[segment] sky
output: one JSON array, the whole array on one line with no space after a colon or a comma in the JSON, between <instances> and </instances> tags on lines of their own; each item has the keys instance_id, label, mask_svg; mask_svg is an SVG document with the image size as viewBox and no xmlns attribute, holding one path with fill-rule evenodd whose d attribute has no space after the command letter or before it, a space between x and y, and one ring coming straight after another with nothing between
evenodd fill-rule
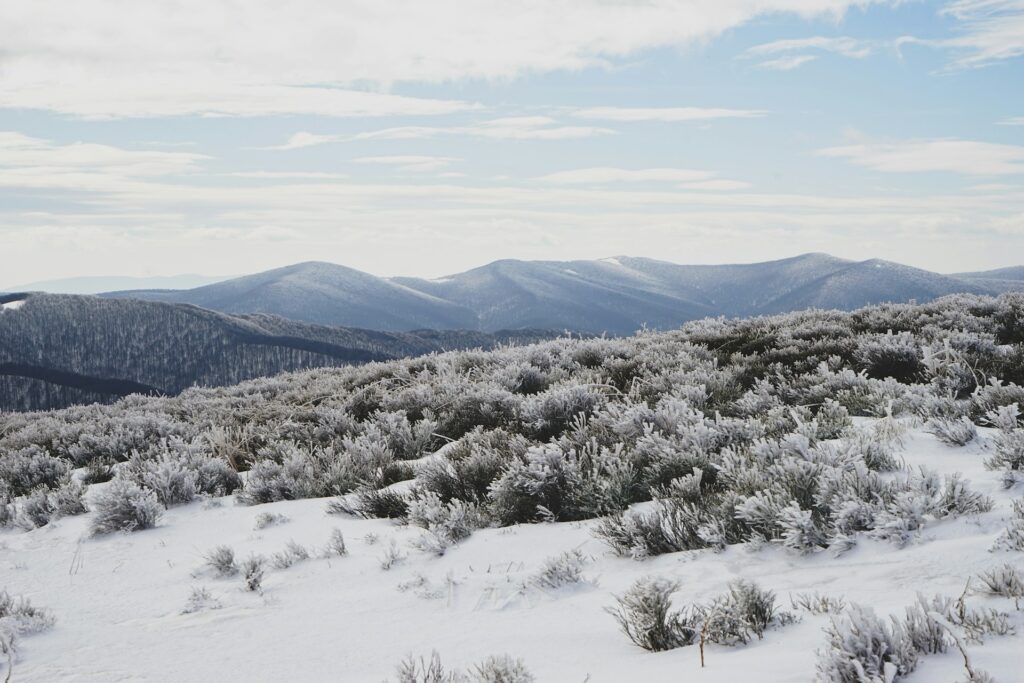
<instances>
[{"instance_id":1,"label":"sky","mask_svg":"<svg viewBox=\"0 0 1024 683\"><path fill-rule=\"evenodd\" d=\"M820 251L851 259L883 258L946 273L1024 264L1024 0L290 0L5 0L0 3L0 286L56 278L103 275L242 274L309 260L331 261L380 275L438 277L504 258L569 260L631 255L684 263L754 262Z\"/></svg>"}]
</instances>

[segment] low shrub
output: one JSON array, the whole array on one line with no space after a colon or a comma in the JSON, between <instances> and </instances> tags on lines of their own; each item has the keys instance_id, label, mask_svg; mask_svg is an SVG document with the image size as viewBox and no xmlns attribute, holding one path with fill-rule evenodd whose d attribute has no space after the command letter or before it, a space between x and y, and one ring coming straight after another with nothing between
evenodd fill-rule
<instances>
[{"instance_id":1,"label":"low shrub","mask_svg":"<svg viewBox=\"0 0 1024 683\"><path fill-rule=\"evenodd\" d=\"M136 531L150 528L156 525L164 511L155 494L125 479L115 478L101 491L96 494L92 500L93 516L91 528L93 534L103 534L118 531Z\"/></svg>"}]
</instances>

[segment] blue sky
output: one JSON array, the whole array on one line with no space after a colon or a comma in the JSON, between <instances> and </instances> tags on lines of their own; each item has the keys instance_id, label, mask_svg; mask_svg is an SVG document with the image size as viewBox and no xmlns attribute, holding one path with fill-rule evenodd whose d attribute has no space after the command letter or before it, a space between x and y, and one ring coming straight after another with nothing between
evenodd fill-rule
<instances>
[{"instance_id":1,"label":"blue sky","mask_svg":"<svg viewBox=\"0 0 1024 683\"><path fill-rule=\"evenodd\" d=\"M865 1L827 0L549 0L545 2L357 0L125 2L121 0L11 0L0 5L0 284L87 275L235 274L306 260L329 260L383 275L440 276L501 258L572 259L628 254L688 263L750 262L821 250L852 259L880 257L947 272L1024 264L1024 0Z\"/></svg>"}]
</instances>

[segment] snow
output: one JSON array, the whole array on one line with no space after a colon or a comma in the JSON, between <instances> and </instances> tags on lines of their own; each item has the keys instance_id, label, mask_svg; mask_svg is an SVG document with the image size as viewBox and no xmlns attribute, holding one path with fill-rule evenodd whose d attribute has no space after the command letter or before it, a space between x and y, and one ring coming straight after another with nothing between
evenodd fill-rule
<instances>
[{"instance_id":1,"label":"snow","mask_svg":"<svg viewBox=\"0 0 1024 683\"><path fill-rule=\"evenodd\" d=\"M24 637L14 669L13 681L380 681L394 678L394 667L406 654L425 655L436 649L447 667L468 667L491 654L520 656L539 681L742 681L759 671L758 680L801 683L811 680L827 617L802 614L798 624L768 631L763 641L736 648L709 646L703 670L696 646L652 654L633 645L604 610L640 576L657 575L680 580L677 604L707 599L741 577L773 590L787 609L790 594L816 591L873 607L880 615L900 613L919 593L959 596L968 577L1008 561L1024 567L1020 554L989 551L1020 491L1002 490L999 473L983 468L987 435L963 448L947 447L917 428L905 435L902 455L908 466L924 465L946 474L958 472L997 502L992 512L930 523L918 541L903 549L866 539L838 559L827 552L802 557L775 546L682 552L640 561L615 556L590 533L595 522L527 525L478 531L439 558L408 546L423 530L378 520L328 516L323 498L244 507L225 497L218 508L200 502L170 509L155 530L93 538L87 536L88 515L68 518L30 532L8 531L0 534L0 585L54 611L58 624L48 632ZM285 570L268 569L262 595L245 591L240 577L217 579L203 568L203 554L220 543L233 546L237 558L280 551L289 540L321 549L334 527L345 533L349 556L304 561ZM1019 681L1024 659L1024 619L1007 601L976 596L974 604L1012 611L1018 634L968 646L973 664L1002 681ZM592 559L584 571L590 582L553 591L528 587L528 578L549 557L576 548ZM928 656L907 680L916 683L963 680L961 656L954 649L943 655ZM220 609L181 614L193 587L205 587L223 604ZM393 538L406 558L385 572L378 560ZM284 514L290 521L256 531L253 522L262 511Z\"/></svg>"},{"instance_id":2,"label":"snow","mask_svg":"<svg viewBox=\"0 0 1024 683\"><path fill-rule=\"evenodd\" d=\"M0 304L0 311L15 310L19 309L25 302L25 299L20 299L22 300L13 301L2 304Z\"/></svg>"}]
</instances>

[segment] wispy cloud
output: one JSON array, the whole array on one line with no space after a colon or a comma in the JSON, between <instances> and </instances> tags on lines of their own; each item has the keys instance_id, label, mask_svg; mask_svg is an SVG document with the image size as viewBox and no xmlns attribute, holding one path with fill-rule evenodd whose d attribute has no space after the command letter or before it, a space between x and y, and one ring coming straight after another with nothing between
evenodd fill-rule
<instances>
[{"instance_id":1,"label":"wispy cloud","mask_svg":"<svg viewBox=\"0 0 1024 683\"><path fill-rule=\"evenodd\" d=\"M671 168L627 169L608 167L592 167L558 172L546 175L539 178L543 182L568 185L579 185L625 183L672 182L687 182L707 180L713 178L715 174L707 171Z\"/></svg>"},{"instance_id":2,"label":"wispy cloud","mask_svg":"<svg viewBox=\"0 0 1024 683\"><path fill-rule=\"evenodd\" d=\"M816 56L812 55L791 55L765 61L758 63L757 67L762 69L783 71L787 71L795 69L809 62L816 60Z\"/></svg>"},{"instance_id":3,"label":"wispy cloud","mask_svg":"<svg viewBox=\"0 0 1024 683\"><path fill-rule=\"evenodd\" d=\"M679 186L683 190L727 192L730 191L742 190L750 187L752 185L748 182L726 179L711 179L701 181L685 183Z\"/></svg>"},{"instance_id":4,"label":"wispy cloud","mask_svg":"<svg viewBox=\"0 0 1024 683\"><path fill-rule=\"evenodd\" d=\"M307 132L297 132L289 137L285 143L278 145L259 148L261 149L286 151L321 145L334 142L341 142L349 138L348 136L336 135L320 135Z\"/></svg>"},{"instance_id":5,"label":"wispy cloud","mask_svg":"<svg viewBox=\"0 0 1024 683\"><path fill-rule=\"evenodd\" d=\"M689 107L626 107L604 106L585 108L575 111L574 115L581 118L623 122L684 122L739 118L743 119L764 117L768 112L761 110Z\"/></svg>"},{"instance_id":6,"label":"wispy cloud","mask_svg":"<svg viewBox=\"0 0 1024 683\"><path fill-rule=\"evenodd\" d=\"M1024 0L955 0L942 7L940 15L957 21L957 35L951 38L924 38L916 36L904 36L897 41L897 45L914 44L953 51L956 56L948 67L949 71L983 67L1024 55Z\"/></svg>"},{"instance_id":7,"label":"wispy cloud","mask_svg":"<svg viewBox=\"0 0 1024 683\"><path fill-rule=\"evenodd\" d=\"M422 172L438 170L448 166L459 159L451 157L421 156L415 155L394 155L390 156L382 156L360 157L353 160L354 163L383 165L392 166L401 171L408 172Z\"/></svg>"},{"instance_id":8,"label":"wispy cloud","mask_svg":"<svg viewBox=\"0 0 1024 683\"><path fill-rule=\"evenodd\" d=\"M900 173L941 171L972 175L1003 175L1024 173L1024 146L1009 145L967 140L943 139L935 140L860 144L832 147L819 150L818 154L822 156L847 159L854 164L882 172Z\"/></svg>"},{"instance_id":9,"label":"wispy cloud","mask_svg":"<svg viewBox=\"0 0 1024 683\"><path fill-rule=\"evenodd\" d=\"M875 52L880 44L876 41L870 41L846 37L829 37L815 36L806 38L778 40L753 46L740 55L746 58L763 60L756 64L757 68L786 71L793 70L818 58L813 52L825 52L840 55L847 58L860 59L866 58ZM775 57L769 60L765 57Z\"/></svg>"},{"instance_id":10,"label":"wispy cloud","mask_svg":"<svg viewBox=\"0 0 1024 683\"><path fill-rule=\"evenodd\" d=\"M745 52L749 55L760 56L814 50L829 52L852 58L862 59L871 55L878 46L875 42L862 40L849 37L828 37L817 36L805 38L778 40L753 46Z\"/></svg>"},{"instance_id":11,"label":"wispy cloud","mask_svg":"<svg viewBox=\"0 0 1024 683\"><path fill-rule=\"evenodd\" d=\"M1019 117L1013 117L1007 118L997 122L997 125L1018 126L1024 126L1024 115Z\"/></svg>"},{"instance_id":12,"label":"wispy cloud","mask_svg":"<svg viewBox=\"0 0 1024 683\"><path fill-rule=\"evenodd\" d=\"M127 149L101 144L79 142L68 144L59 144L52 141L28 136L15 132L0 132L0 185L12 187L79 189L108 189L119 184L163 176L183 176L200 170L199 163L211 157L193 153Z\"/></svg>"},{"instance_id":13,"label":"wispy cloud","mask_svg":"<svg viewBox=\"0 0 1024 683\"><path fill-rule=\"evenodd\" d=\"M564 125L552 118L544 116L522 116L497 118L463 126L408 126L387 128L348 135L316 134L305 132L294 133L284 144L261 148L269 150L291 150L331 143L372 140L404 140L427 139L445 136L462 136L488 138L498 140L558 140L577 139L615 134L614 130L605 127Z\"/></svg>"}]
</instances>

